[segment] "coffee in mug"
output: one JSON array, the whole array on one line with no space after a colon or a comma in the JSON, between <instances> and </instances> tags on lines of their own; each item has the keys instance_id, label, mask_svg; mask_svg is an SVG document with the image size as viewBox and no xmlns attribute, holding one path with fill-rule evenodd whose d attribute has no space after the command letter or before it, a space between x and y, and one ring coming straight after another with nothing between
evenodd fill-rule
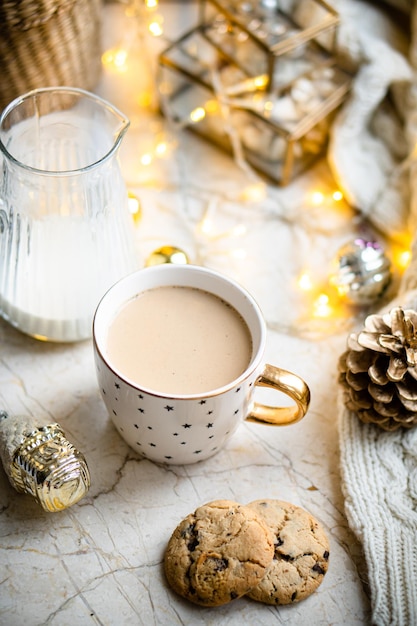
<instances>
[{"instance_id":1,"label":"coffee in mug","mask_svg":"<svg viewBox=\"0 0 417 626\"><path fill-rule=\"evenodd\" d=\"M167 264L142 269L120 280L103 297L96 309L93 325L94 353L98 380L103 399L109 414L120 434L131 447L142 456L156 462L175 464L187 464L207 459L221 449L244 420L273 425L293 424L305 416L310 402L310 392L306 383L297 375L264 362L266 339L266 325L259 307L251 295L235 281L215 271L196 266ZM290 396L291 406L267 406L256 401L254 392L258 386L270 388Z\"/></svg>"},{"instance_id":2,"label":"coffee in mug","mask_svg":"<svg viewBox=\"0 0 417 626\"><path fill-rule=\"evenodd\" d=\"M182 395L209 392L230 383L244 372L249 364L252 353L252 341L249 329L245 321L232 305L213 294L197 288L174 286L164 286L142 292L123 305L109 326L107 342L107 352L111 361L128 379L155 391Z\"/></svg>"}]
</instances>

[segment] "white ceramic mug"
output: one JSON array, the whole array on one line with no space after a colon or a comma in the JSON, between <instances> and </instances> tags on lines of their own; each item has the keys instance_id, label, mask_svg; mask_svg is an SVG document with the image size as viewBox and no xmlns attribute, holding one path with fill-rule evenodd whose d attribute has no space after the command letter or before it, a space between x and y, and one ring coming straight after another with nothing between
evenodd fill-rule
<instances>
[{"instance_id":1,"label":"white ceramic mug","mask_svg":"<svg viewBox=\"0 0 417 626\"><path fill-rule=\"evenodd\" d=\"M266 423L272 425L286 425L294 423L305 416L310 402L310 393L307 384L297 375L264 362L266 338L266 325L259 307L251 295L236 282L214 271L199 266L166 264L140 270L122 279L110 288L98 305L93 324L94 353L99 386L110 417L123 438L137 453L155 462L173 464L188 464L207 459L221 449L244 420ZM107 340L109 327L122 306L137 295L147 290L167 286L193 287L214 294L234 307L248 326L252 341L252 357L245 371L231 383L203 394L178 395L153 391L142 386L140 380L130 380L113 365L107 349ZM270 387L289 396L293 402L290 406L266 406L253 400L256 386Z\"/></svg>"}]
</instances>

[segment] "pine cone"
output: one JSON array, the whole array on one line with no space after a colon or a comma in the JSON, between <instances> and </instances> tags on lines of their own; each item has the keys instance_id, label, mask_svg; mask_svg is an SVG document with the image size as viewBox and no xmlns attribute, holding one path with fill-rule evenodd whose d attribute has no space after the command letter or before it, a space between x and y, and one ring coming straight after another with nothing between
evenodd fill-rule
<instances>
[{"instance_id":1,"label":"pine cone","mask_svg":"<svg viewBox=\"0 0 417 626\"><path fill-rule=\"evenodd\" d=\"M348 339L346 352L340 357L339 364L340 375L339 381L342 386L345 405L357 414L364 423L375 423L384 430L393 431L401 427L410 428L417 424L417 311L395 307L386 315L371 315L366 318L364 330L358 333L352 333Z\"/></svg>"}]
</instances>

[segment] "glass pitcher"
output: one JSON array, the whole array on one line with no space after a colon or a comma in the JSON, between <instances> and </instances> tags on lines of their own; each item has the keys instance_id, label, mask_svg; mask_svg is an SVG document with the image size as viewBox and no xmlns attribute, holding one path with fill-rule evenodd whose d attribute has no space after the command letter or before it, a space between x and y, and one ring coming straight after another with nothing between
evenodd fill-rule
<instances>
[{"instance_id":1,"label":"glass pitcher","mask_svg":"<svg viewBox=\"0 0 417 626\"><path fill-rule=\"evenodd\" d=\"M80 89L61 87L34 90L15 100L5 108L0 118L0 148L3 159L0 186L0 314L20 330L39 339L55 341L77 341L91 336L93 314L100 298L113 283L137 267L132 219L127 208L128 196L118 163L118 149L130 122L124 115L109 103L95 95Z\"/></svg>"}]
</instances>

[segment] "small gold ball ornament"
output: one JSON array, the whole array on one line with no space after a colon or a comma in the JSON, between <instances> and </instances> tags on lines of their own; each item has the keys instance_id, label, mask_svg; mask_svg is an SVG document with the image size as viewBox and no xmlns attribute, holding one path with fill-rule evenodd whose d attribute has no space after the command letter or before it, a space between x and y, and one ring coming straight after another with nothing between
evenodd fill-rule
<instances>
[{"instance_id":1,"label":"small gold ball ornament","mask_svg":"<svg viewBox=\"0 0 417 626\"><path fill-rule=\"evenodd\" d=\"M145 265L147 267L163 264L189 264L189 259L186 253L181 249L175 246L165 245L155 250L150 254L146 260Z\"/></svg>"}]
</instances>

